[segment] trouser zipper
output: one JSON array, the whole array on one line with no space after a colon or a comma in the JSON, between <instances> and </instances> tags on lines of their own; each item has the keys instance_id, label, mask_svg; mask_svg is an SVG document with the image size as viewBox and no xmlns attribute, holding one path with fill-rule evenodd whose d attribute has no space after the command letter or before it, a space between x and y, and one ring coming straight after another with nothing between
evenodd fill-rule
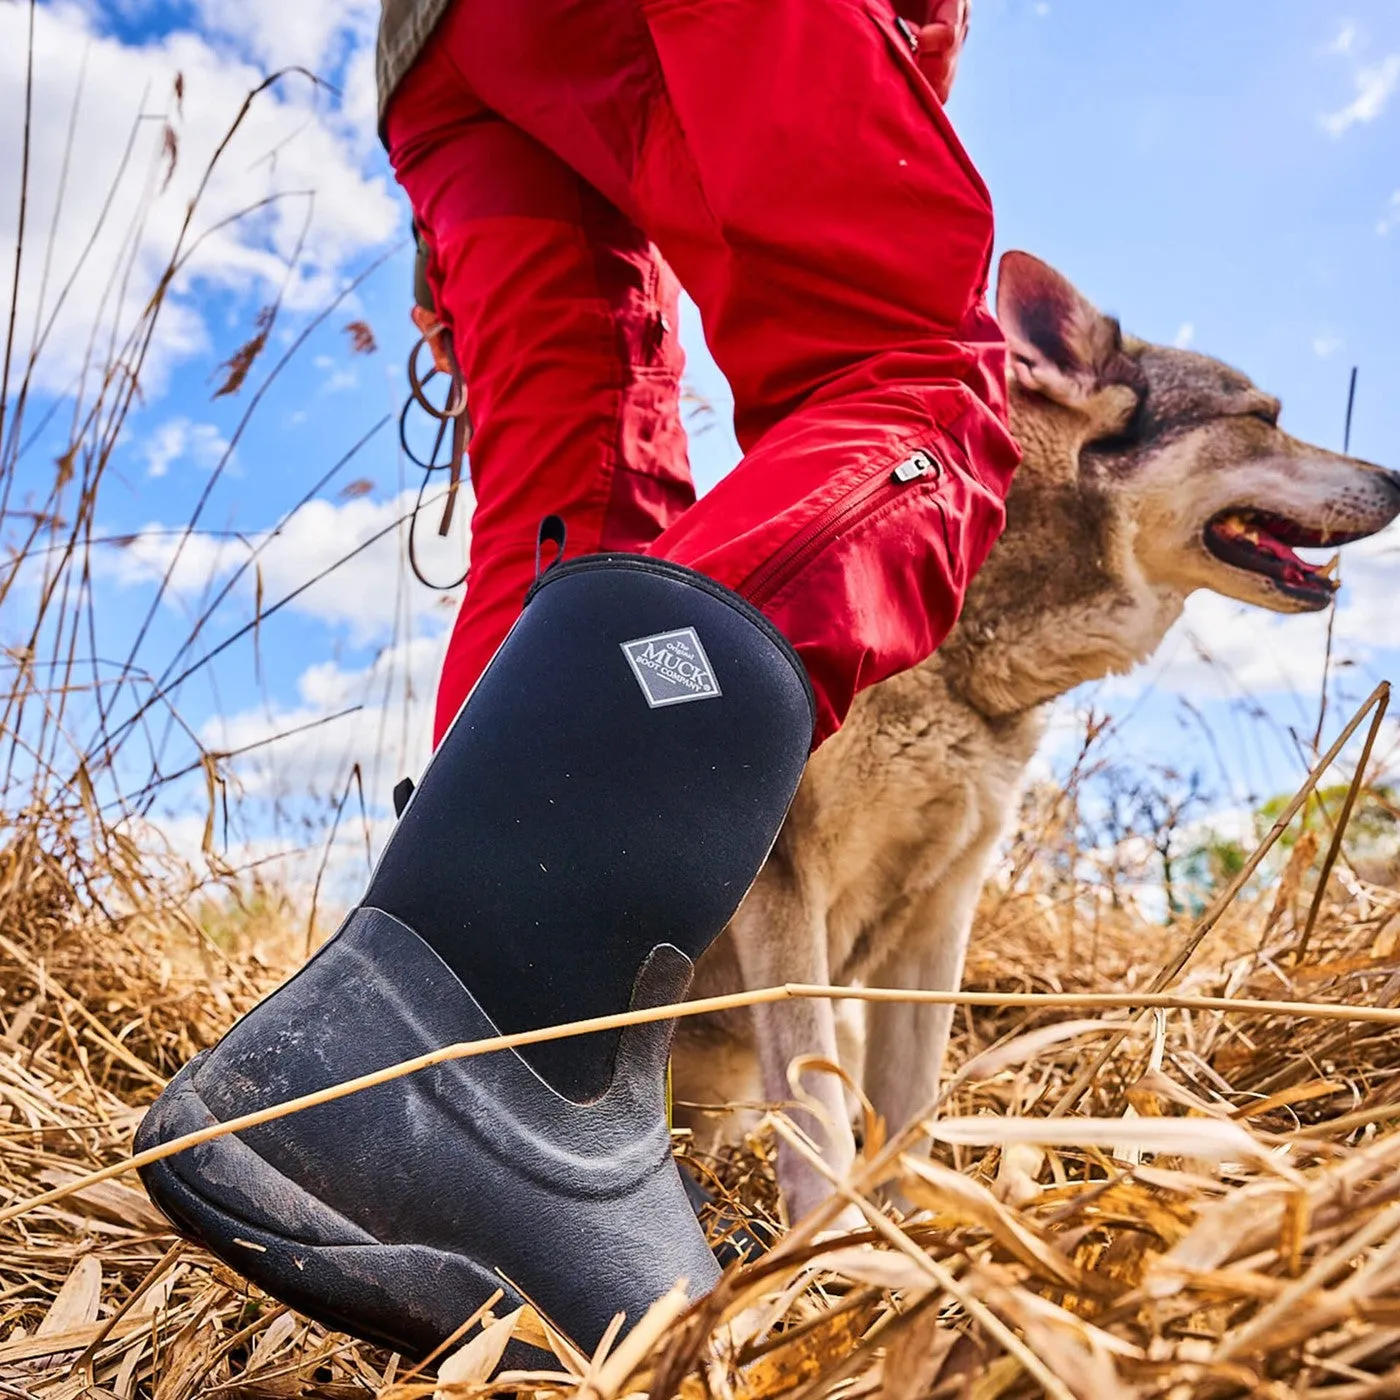
<instances>
[{"instance_id":1,"label":"trouser zipper","mask_svg":"<svg viewBox=\"0 0 1400 1400\"><path fill-rule=\"evenodd\" d=\"M737 591L755 606L761 607L774 596L841 531L851 528L918 480L939 480L942 474L941 464L931 452L918 448L892 469L886 467L866 478L815 518L786 545L750 574Z\"/></svg>"}]
</instances>

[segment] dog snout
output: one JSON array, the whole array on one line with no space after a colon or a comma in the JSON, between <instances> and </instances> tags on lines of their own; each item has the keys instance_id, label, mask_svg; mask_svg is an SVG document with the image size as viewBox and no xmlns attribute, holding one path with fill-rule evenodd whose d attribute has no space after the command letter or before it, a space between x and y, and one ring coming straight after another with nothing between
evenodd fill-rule
<instances>
[{"instance_id":1,"label":"dog snout","mask_svg":"<svg viewBox=\"0 0 1400 1400\"><path fill-rule=\"evenodd\" d=\"M1376 512L1380 518L1379 523L1371 528L1378 530L1393 522L1400 514L1400 472L1378 466L1368 464L1369 494Z\"/></svg>"},{"instance_id":2,"label":"dog snout","mask_svg":"<svg viewBox=\"0 0 1400 1400\"><path fill-rule=\"evenodd\" d=\"M1351 486L1342 493L1359 504L1365 501L1367 508L1380 511L1389 522L1400 512L1400 472L1363 459L1348 457L1334 457L1342 466Z\"/></svg>"},{"instance_id":3,"label":"dog snout","mask_svg":"<svg viewBox=\"0 0 1400 1400\"><path fill-rule=\"evenodd\" d=\"M1400 471L1394 470L1370 463L1361 463L1365 470L1369 490L1379 497L1378 506L1392 520L1400 511Z\"/></svg>"}]
</instances>

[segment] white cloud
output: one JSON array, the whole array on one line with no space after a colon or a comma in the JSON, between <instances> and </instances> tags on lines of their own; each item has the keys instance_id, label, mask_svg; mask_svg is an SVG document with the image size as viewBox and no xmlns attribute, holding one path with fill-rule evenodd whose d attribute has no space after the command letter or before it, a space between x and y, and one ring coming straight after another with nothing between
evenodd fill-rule
<instances>
[{"instance_id":1,"label":"white cloud","mask_svg":"<svg viewBox=\"0 0 1400 1400\"><path fill-rule=\"evenodd\" d=\"M1340 338L1329 332L1322 332L1312 338L1311 345L1312 352L1319 358L1328 358L1341 348L1343 343Z\"/></svg>"},{"instance_id":2,"label":"white cloud","mask_svg":"<svg viewBox=\"0 0 1400 1400\"><path fill-rule=\"evenodd\" d=\"M152 478L163 478L173 465L187 460L203 470L213 470L228 451L230 442L212 424L195 422L187 417L180 416L166 421L144 436L142 440L142 455L146 463L147 475Z\"/></svg>"},{"instance_id":3,"label":"white cloud","mask_svg":"<svg viewBox=\"0 0 1400 1400\"><path fill-rule=\"evenodd\" d=\"M1092 707L1085 707L1072 698L1060 696L1052 704L1044 736L1026 769L1025 784L1027 788L1044 783L1058 784L1060 774L1067 769L1084 746L1087 729L1093 716Z\"/></svg>"},{"instance_id":4,"label":"white cloud","mask_svg":"<svg viewBox=\"0 0 1400 1400\"><path fill-rule=\"evenodd\" d=\"M275 536L254 533L246 539L229 539L196 532L181 539L155 524L135 533L123 548L98 553L93 567L99 575L124 586L150 585L174 565L170 588L173 602L200 596L211 581L224 579L257 549L264 607L292 592L375 536L375 541L289 604L292 609L348 634L357 645L377 641L408 623L416 630L435 633L451 619L455 596L429 592L413 577L406 562L407 522L395 523L414 507L416 492L408 491L387 500L311 501L294 512ZM426 505L417 532L418 558L430 580L448 582L462 575L471 500L465 490L458 502L453 529L445 540L436 533L440 504ZM252 599L258 576L251 567L240 580L239 597Z\"/></svg>"},{"instance_id":5,"label":"white cloud","mask_svg":"<svg viewBox=\"0 0 1400 1400\"><path fill-rule=\"evenodd\" d=\"M370 850L376 856L391 830L390 795L399 778L419 775L429 756L437 680L460 593L431 594L414 580L404 564L404 527L390 530L290 606L355 641L381 644L371 663L359 668L325 658L307 665L297 678L295 698L208 717L198 729L202 745L219 753L249 749L219 764L228 781L233 830L215 829L220 858L235 867L277 856L262 872L306 900L324 857L331 815L358 763L370 820ZM257 536L235 541L197 533L188 537L173 578L172 606L202 594L209 580L224 578L261 543L264 604L274 601L387 526L413 505L416 492L386 500L315 501L295 512L277 537ZM350 798L321 880L321 910L348 906L362 889L367 870L365 834L357 797ZM194 774L171 790L165 811L152 819L154 829L185 859L200 869L206 802L202 775ZM151 527L125 548L95 556L99 576L125 586L150 585L173 559L175 540ZM429 504L420 534L420 559L432 578L452 578L461 573L464 540L460 525L447 542L436 536L437 511ZM250 605L255 583L251 569L240 583L237 596ZM312 652L323 657L331 650L330 638ZM459 503L459 523L471 508L466 498Z\"/></svg>"},{"instance_id":6,"label":"white cloud","mask_svg":"<svg viewBox=\"0 0 1400 1400\"><path fill-rule=\"evenodd\" d=\"M1196 331L1194 323L1190 321L1185 321L1179 326L1174 338L1173 343L1176 348L1183 349L1187 348L1194 342Z\"/></svg>"},{"instance_id":7,"label":"white cloud","mask_svg":"<svg viewBox=\"0 0 1400 1400\"><path fill-rule=\"evenodd\" d=\"M234 867L278 856L263 872L307 903L321 863L320 906L333 926L336 910L351 905L363 889L371 859L376 859L392 831L391 794L401 777L419 778L430 756L433 713L446 633L385 648L368 667L347 670L330 661L310 666L297 681L301 704L246 711L210 719L201 729L201 742L212 751L251 750L220 762L237 824L224 846L222 827L216 829L221 859ZM187 787L178 813L157 817L156 826L187 861L199 868L206 802L201 781ZM356 793L347 801L334 842L327 848L333 811L349 786L358 763L368 818L368 833Z\"/></svg>"},{"instance_id":8,"label":"white cloud","mask_svg":"<svg viewBox=\"0 0 1400 1400\"><path fill-rule=\"evenodd\" d=\"M299 705L268 710L260 708L212 718L202 727L201 740L210 748L224 752L262 744L278 735L288 735L233 761L244 796L284 799L333 795L341 790L353 764L359 762L367 785L367 803L372 807L386 806L393 783L406 774L418 775L429 757L433 710L446 637L422 636L383 649L368 667L348 670L329 660L309 666L298 679ZM314 721L356 707L355 712L313 728Z\"/></svg>"},{"instance_id":9,"label":"white cloud","mask_svg":"<svg viewBox=\"0 0 1400 1400\"><path fill-rule=\"evenodd\" d=\"M257 52L247 31L248 15L271 6L215 5L245 47L181 31L133 45L102 32L100 19L67 0L35 9L34 89L24 272L17 320L25 358L36 329L55 317L33 375L40 390L70 392L83 366L95 322L121 342L157 286L208 161L273 51L265 43ZM291 308L318 306L343 284L345 270L397 233L405 213L385 174L365 171L374 131L349 130L348 109L295 74L257 98L217 166L191 225L198 247L171 289L142 379L147 397L160 391L163 375L178 361L209 350L212 338L203 309L213 295L231 292L257 305L269 301L284 284ZM11 175L0 184L0 265L13 261L18 207L28 6L0 5L0 166ZM363 4L280 6L266 33L288 33L298 56L344 52L352 71L362 70L361 50L368 42ZM64 179L67 134L76 99L76 123ZM118 178L124 147L136 133L125 175ZM265 200L273 201L222 227L214 226ZM38 304L44 262L49 266L44 304ZM297 269L288 272L300 241ZM184 96L174 94L179 73Z\"/></svg>"},{"instance_id":10,"label":"white cloud","mask_svg":"<svg viewBox=\"0 0 1400 1400\"><path fill-rule=\"evenodd\" d=\"M1299 692L1315 696L1321 684L1327 645L1328 614L1285 615L1270 613L1205 591L1190 597L1183 617L1167 636L1153 660L1111 688L1116 692L1134 692L1146 683L1195 699L1230 698ZM1343 581L1333 633L1333 665L1367 659L1380 647L1393 644L1394 583L1400 559L1400 529L1394 529L1342 549L1340 573Z\"/></svg>"},{"instance_id":11,"label":"white cloud","mask_svg":"<svg viewBox=\"0 0 1400 1400\"><path fill-rule=\"evenodd\" d=\"M289 4L284 0L241 0L235 5L226 0L195 0L203 30L219 38L231 40L241 54L247 55L270 71L297 64L317 73L329 73L339 68L351 48L364 48L372 41L380 7L378 0L318 0L314 3Z\"/></svg>"},{"instance_id":12,"label":"white cloud","mask_svg":"<svg viewBox=\"0 0 1400 1400\"><path fill-rule=\"evenodd\" d=\"M1046 17L1050 12L1050 5L1044 0L1037 0L1033 7L1035 15L1042 18Z\"/></svg>"},{"instance_id":13,"label":"white cloud","mask_svg":"<svg viewBox=\"0 0 1400 1400\"><path fill-rule=\"evenodd\" d=\"M372 860L382 849L395 824L387 811L369 816L368 855L365 829L356 803L348 808L330 846L330 815L322 811L324 826L314 824L297 833L271 831L258 835L239 830L225 831L222 820L216 820L212 839L216 862L207 861L203 849L207 818L203 796L183 811L150 818L128 817L117 825L146 853L154 858L167 853L186 867L201 898L217 897L217 887L206 884L209 876L223 870L248 870L256 866L260 879L270 882L277 895L286 899L293 918L301 922L310 918L313 894L316 899L315 946L334 930L340 919L363 893Z\"/></svg>"},{"instance_id":14,"label":"white cloud","mask_svg":"<svg viewBox=\"0 0 1400 1400\"><path fill-rule=\"evenodd\" d=\"M340 118L348 139L363 151L378 150L378 96L375 69L375 51L372 39L354 50L341 79ZM374 7L376 14L379 8L377 3Z\"/></svg>"},{"instance_id":15,"label":"white cloud","mask_svg":"<svg viewBox=\"0 0 1400 1400\"><path fill-rule=\"evenodd\" d=\"M1391 195L1387 205L1387 211L1377 223L1376 228L1377 235L1386 236L1395 228L1400 225L1400 190L1396 190Z\"/></svg>"},{"instance_id":16,"label":"white cloud","mask_svg":"<svg viewBox=\"0 0 1400 1400\"><path fill-rule=\"evenodd\" d=\"M318 932L323 937L363 890L368 871L393 830L391 791L403 776L418 779L429 758L437 681L447 638L444 632L384 647L367 667L348 669L328 660L308 667L297 680L297 701L211 717L199 729L200 742L217 758L217 770L226 783L228 828L220 802L212 835L218 865L238 869L257 864L260 874L309 912L313 888L318 887ZM198 873L209 868L203 850L209 802L202 773L194 773L164 793L160 807L148 820L130 819L129 832L147 851L167 849ZM330 838L335 812L348 791L337 832ZM365 814L351 776L358 764Z\"/></svg>"},{"instance_id":17,"label":"white cloud","mask_svg":"<svg viewBox=\"0 0 1400 1400\"><path fill-rule=\"evenodd\" d=\"M1287 616L1265 612L1212 593L1193 594L1182 618L1164 640L1155 658L1139 674L1150 677L1157 687L1195 699L1235 698L1243 694L1271 694L1310 688L1320 676L1326 638L1326 614Z\"/></svg>"},{"instance_id":18,"label":"white cloud","mask_svg":"<svg viewBox=\"0 0 1400 1400\"><path fill-rule=\"evenodd\" d=\"M198 596L210 582L217 582L248 557L252 544L246 540L225 538L195 532L181 538L168 527L153 524L125 535L103 530L102 537L120 540L116 548L100 550L93 555L94 577L124 586L144 585L159 582L168 567L173 567L170 584L171 596L189 598Z\"/></svg>"},{"instance_id":19,"label":"white cloud","mask_svg":"<svg viewBox=\"0 0 1400 1400\"><path fill-rule=\"evenodd\" d=\"M1354 74L1355 97L1350 103L1337 111L1320 117L1321 126L1333 137L1338 137L1354 125L1369 123L1381 115L1400 81L1400 53L1392 53L1376 64L1360 68Z\"/></svg>"},{"instance_id":20,"label":"white cloud","mask_svg":"<svg viewBox=\"0 0 1400 1400\"><path fill-rule=\"evenodd\" d=\"M1353 22L1343 21L1336 35L1327 47L1326 52L1338 55L1346 55L1351 53L1355 46L1358 35L1357 27Z\"/></svg>"},{"instance_id":21,"label":"white cloud","mask_svg":"<svg viewBox=\"0 0 1400 1400\"><path fill-rule=\"evenodd\" d=\"M358 371L354 365L339 363L332 355L320 354L314 357L313 366L324 373L321 385L323 392L330 393L344 392L358 387L359 381Z\"/></svg>"}]
</instances>

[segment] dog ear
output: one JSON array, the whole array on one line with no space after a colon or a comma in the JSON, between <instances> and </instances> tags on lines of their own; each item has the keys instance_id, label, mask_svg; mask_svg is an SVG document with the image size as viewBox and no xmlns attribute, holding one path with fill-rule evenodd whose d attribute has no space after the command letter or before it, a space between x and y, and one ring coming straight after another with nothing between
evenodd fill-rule
<instances>
[{"instance_id":1,"label":"dog ear","mask_svg":"<svg viewBox=\"0 0 1400 1400\"><path fill-rule=\"evenodd\" d=\"M1011 251L1001 257L997 291L997 313L1007 340L1012 372L1022 387L1068 406L1081 406L1104 385L1103 372L1122 350L1122 336L1117 321L1097 311L1064 276L1042 261L1021 251Z\"/></svg>"}]
</instances>

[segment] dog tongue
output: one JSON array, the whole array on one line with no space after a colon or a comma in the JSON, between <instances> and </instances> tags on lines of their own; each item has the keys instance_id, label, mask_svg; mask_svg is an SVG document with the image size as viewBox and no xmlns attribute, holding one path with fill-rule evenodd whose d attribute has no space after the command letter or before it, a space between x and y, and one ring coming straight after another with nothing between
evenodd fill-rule
<instances>
[{"instance_id":1,"label":"dog tongue","mask_svg":"<svg viewBox=\"0 0 1400 1400\"><path fill-rule=\"evenodd\" d=\"M1259 552L1268 554L1286 564L1294 564L1305 569L1309 567L1288 545L1257 522L1251 522L1237 516L1229 516L1220 522L1220 533L1228 538L1245 540Z\"/></svg>"},{"instance_id":2,"label":"dog tongue","mask_svg":"<svg viewBox=\"0 0 1400 1400\"><path fill-rule=\"evenodd\" d=\"M1335 556L1326 566L1316 567L1308 563L1295 553L1293 549L1258 520L1236 515L1228 515L1218 521L1215 528L1221 538L1247 543L1256 552L1268 556L1278 563L1280 577L1286 582L1301 586L1323 582L1333 585L1337 561Z\"/></svg>"}]
</instances>

